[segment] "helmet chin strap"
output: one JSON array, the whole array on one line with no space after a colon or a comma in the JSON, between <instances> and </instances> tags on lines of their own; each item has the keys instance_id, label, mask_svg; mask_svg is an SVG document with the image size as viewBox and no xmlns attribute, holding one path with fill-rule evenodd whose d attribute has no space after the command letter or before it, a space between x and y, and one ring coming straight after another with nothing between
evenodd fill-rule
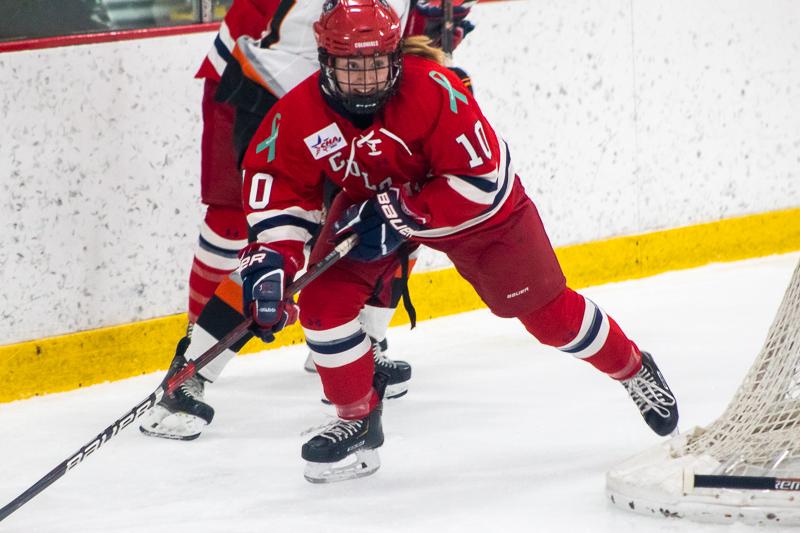
<instances>
[{"instance_id":1,"label":"helmet chin strap","mask_svg":"<svg viewBox=\"0 0 800 533\"><path fill-rule=\"evenodd\" d=\"M319 81L320 92L328 106L335 112L349 121L358 128L365 129L371 126L374 114L356 114L345 108L341 100L333 95L330 88L327 84L324 76L320 76Z\"/></svg>"}]
</instances>

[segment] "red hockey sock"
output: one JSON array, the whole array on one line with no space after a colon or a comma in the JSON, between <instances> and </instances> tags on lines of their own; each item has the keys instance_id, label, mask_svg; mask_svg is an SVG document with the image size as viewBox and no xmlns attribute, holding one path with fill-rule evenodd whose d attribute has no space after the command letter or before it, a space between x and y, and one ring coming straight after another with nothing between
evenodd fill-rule
<instances>
[{"instance_id":1,"label":"red hockey sock","mask_svg":"<svg viewBox=\"0 0 800 533\"><path fill-rule=\"evenodd\" d=\"M240 210L209 205L200 233L189 280L189 301L188 312L190 322L195 322L221 281L238 266L238 251L247 244L247 225L244 213Z\"/></svg>"},{"instance_id":2,"label":"red hockey sock","mask_svg":"<svg viewBox=\"0 0 800 533\"><path fill-rule=\"evenodd\" d=\"M634 343L628 339L615 321L592 302L569 288L565 288L557 298L538 310L519 318L528 331L544 344L555 347L578 358L586 361L602 372L617 380L623 380L633 376L641 366L641 357L638 349Z\"/></svg>"},{"instance_id":3,"label":"red hockey sock","mask_svg":"<svg viewBox=\"0 0 800 533\"><path fill-rule=\"evenodd\" d=\"M374 370L374 362L371 346L368 352L358 359L343 366L337 367L324 367L316 364L323 386L324 394L328 400L336 406L338 417L345 419L356 419L365 417L375 408L379 400L372 387L372 381Z\"/></svg>"}]
</instances>

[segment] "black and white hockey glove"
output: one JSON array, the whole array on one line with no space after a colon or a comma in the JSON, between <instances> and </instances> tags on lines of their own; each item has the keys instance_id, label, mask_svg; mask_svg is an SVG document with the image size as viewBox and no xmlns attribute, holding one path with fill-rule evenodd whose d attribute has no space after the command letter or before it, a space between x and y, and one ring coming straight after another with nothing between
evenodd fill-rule
<instances>
[{"instance_id":1,"label":"black and white hockey glove","mask_svg":"<svg viewBox=\"0 0 800 533\"><path fill-rule=\"evenodd\" d=\"M243 310L245 317L254 319L253 332L265 342L272 342L276 333L297 320L299 309L292 299L285 297L284 290L290 281L285 278L283 255L262 244L254 243L244 249L241 257L240 272L243 284Z\"/></svg>"},{"instance_id":2,"label":"black and white hockey glove","mask_svg":"<svg viewBox=\"0 0 800 533\"><path fill-rule=\"evenodd\" d=\"M336 237L341 238L353 233L359 235L359 243L349 252L348 257L363 262L374 261L392 254L399 248L402 243L412 236L414 231L422 229L422 225L409 213L401 205L399 189L393 188L377 194L374 198L348 208L340 219L334 222L333 229Z\"/></svg>"}]
</instances>

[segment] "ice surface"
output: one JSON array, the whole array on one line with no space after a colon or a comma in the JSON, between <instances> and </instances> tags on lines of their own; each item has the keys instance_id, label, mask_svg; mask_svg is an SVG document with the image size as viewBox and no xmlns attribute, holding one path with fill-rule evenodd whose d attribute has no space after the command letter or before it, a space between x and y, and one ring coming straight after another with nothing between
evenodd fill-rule
<instances>
[{"instance_id":1,"label":"ice surface","mask_svg":"<svg viewBox=\"0 0 800 533\"><path fill-rule=\"evenodd\" d=\"M419 323L413 332L403 327L390 330L390 356L409 360L414 366L414 377L407 397L387 403L384 415L386 444L380 451L383 467L372 477L333 485L312 485L304 480L300 451L302 430L320 423L331 411L319 402L319 379L301 369L307 352L301 345L236 359L206 397L216 409L216 420L197 441L180 442L146 438L132 426L0 524L2 532L158 533L263 532L614 532L736 532L749 530L745 525L717 526L636 516L613 509L604 499L605 470L659 441L646 427L622 387L597 373L589 365L534 342L517 322L494 317L486 310ZM798 253L665 274L643 280L600 286L583 291L612 315L641 347L651 350L679 400L682 429L709 422L721 413L759 350L798 258ZM150 375L0 406L0 505L7 503L156 388L162 375Z\"/></svg>"}]
</instances>

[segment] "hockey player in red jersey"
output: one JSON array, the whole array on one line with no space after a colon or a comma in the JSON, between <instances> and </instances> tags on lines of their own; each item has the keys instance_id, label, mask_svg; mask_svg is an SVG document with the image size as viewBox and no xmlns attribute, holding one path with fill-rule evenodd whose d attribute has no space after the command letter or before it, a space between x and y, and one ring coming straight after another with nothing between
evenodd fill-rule
<instances>
[{"instance_id":1,"label":"hockey player in red jersey","mask_svg":"<svg viewBox=\"0 0 800 533\"><path fill-rule=\"evenodd\" d=\"M194 324L219 283L238 266L238 252L247 244L247 225L241 205L241 176L238 163L253 134L271 105L291 88L318 69L316 46L310 27L321 11L323 0L308 0L296 5L295 0L235 0L221 24L212 47L197 73L197 78L204 79L203 112L203 131L201 157L201 200L207 207L189 280L189 321ZM438 0L392 0L391 5L401 19L409 18L406 34L414 35L425 34L439 40L442 11ZM466 19L474 0L456 0L454 11L456 23L454 42L456 46L474 26Z\"/></svg>"},{"instance_id":2,"label":"hockey player in red jersey","mask_svg":"<svg viewBox=\"0 0 800 533\"><path fill-rule=\"evenodd\" d=\"M311 27L321 13L323 0L235 0L223 20L213 45L196 76L205 81L202 104L203 124L201 151L201 200L207 207L200 233L189 280L189 314L190 332L194 329L194 341L181 340L167 375L173 375L187 360L192 360L229 331L229 326L239 315L239 305L231 303L230 293L239 289L219 286L239 264L238 253L247 243L247 223L242 205L240 158L264 116L280 97L319 68L316 43ZM244 344L239 343L215 364L191 380L151 411L140 427L146 435L182 439L196 438L213 417L214 409L204 401L204 385L218 378L226 363ZM405 394L411 374L410 364L386 357L386 329L405 288L401 268L396 275L376 290L359 317L375 345L375 366L390 376L387 397L399 397ZM408 31L435 33L441 25L441 10L430 1L391 0L391 5L403 20L410 12L414 27ZM459 38L472 27L465 19L473 0L458 6ZM309 357L305 369L317 371Z\"/></svg>"},{"instance_id":3,"label":"hockey player in red jersey","mask_svg":"<svg viewBox=\"0 0 800 533\"><path fill-rule=\"evenodd\" d=\"M518 319L536 339L583 360L624 385L649 426L661 436L673 432L678 420L677 403L651 357L629 340L614 320L591 301L569 289L535 207L515 173L511 153L457 77L441 65L441 54L413 37L402 41L399 20L383 0L327 0L315 29L319 45L320 72L301 83L274 106L261 125L245 155L243 196L252 240L243 254L241 273L244 292L243 309L267 335L282 329L295 306L283 296L283 289L304 264L303 247L309 236L309 223L318 219L326 179L344 189L331 206L310 261L323 256L337 239L356 233L360 240L357 247L299 294L299 317L327 396L336 407L338 418L301 447L309 482L326 482L367 475L379 468L376 449L383 444L381 410L384 381L379 373L373 378L372 346L357 318L377 282L394 272L402 254L421 243L447 254L461 275L470 282L495 315Z\"/></svg>"}]
</instances>

